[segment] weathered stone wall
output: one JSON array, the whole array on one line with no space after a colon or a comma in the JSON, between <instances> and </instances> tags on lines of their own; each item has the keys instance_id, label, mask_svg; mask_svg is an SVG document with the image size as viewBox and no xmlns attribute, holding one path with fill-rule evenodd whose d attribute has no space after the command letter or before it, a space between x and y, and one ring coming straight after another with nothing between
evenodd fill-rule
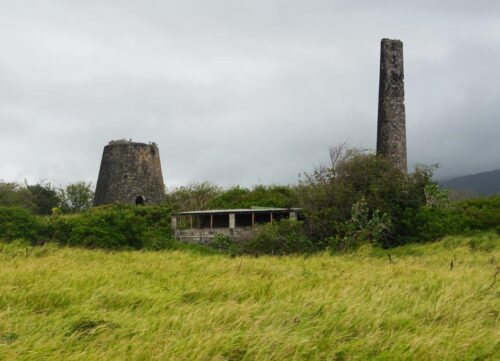
<instances>
[{"instance_id":1,"label":"weathered stone wall","mask_svg":"<svg viewBox=\"0 0 500 361\"><path fill-rule=\"evenodd\" d=\"M146 204L159 204L164 200L165 193L158 147L154 144L139 143L128 141L113 141L104 147L96 189L94 200L94 206L113 203L131 204L135 204L137 196L143 196L146 200Z\"/></svg>"},{"instance_id":2,"label":"weathered stone wall","mask_svg":"<svg viewBox=\"0 0 500 361\"><path fill-rule=\"evenodd\" d=\"M383 156L392 158L397 166L402 172L407 173L407 167L406 130L405 119L404 90L403 44L400 40L382 39L381 44L380 71L378 115L377 146L377 154Z\"/></svg>"}]
</instances>

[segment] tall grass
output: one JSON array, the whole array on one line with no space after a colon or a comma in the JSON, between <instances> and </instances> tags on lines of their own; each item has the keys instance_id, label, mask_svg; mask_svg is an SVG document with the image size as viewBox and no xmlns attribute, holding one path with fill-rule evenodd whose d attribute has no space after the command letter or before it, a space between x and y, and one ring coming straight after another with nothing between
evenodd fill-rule
<instances>
[{"instance_id":1,"label":"tall grass","mask_svg":"<svg viewBox=\"0 0 500 361\"><path fill-rule=\"evenodd\" d=\"M500 355L499 308L499 281L493 283L499 257L499 235L485 233L472 237L449 237L438 243L407 246L390 250L390 261L386 251L364 247L352 254L335 256L326 253L309 256L265 257L230 257L184 250L155 252L133 251L110 252L58 247L49 244L42 247L30 247L18 242L0 245L0 360L323 360L494 360Z\"/></svg>"}]
</instances>

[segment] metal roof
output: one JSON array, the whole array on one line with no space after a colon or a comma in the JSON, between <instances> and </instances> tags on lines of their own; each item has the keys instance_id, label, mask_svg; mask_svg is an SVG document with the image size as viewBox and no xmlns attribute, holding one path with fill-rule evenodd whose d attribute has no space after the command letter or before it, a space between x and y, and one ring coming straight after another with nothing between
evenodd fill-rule
<instances>
[{"instance_id":1,"label":"metal roof","mask_svg":"<svg viewBox=\"0 0 500 361\"><path fill-rule=\"evenodd\" d=\"M300 208L275 208L255 207L257 208L239 209L229 209L207 210L190 211L182 212L173 212L172 215L193 215L214 214L218 214L241 213L250 213L273 212L288 212L293 211L297 212L303 210Z\"/></svg>"}]
</instances>

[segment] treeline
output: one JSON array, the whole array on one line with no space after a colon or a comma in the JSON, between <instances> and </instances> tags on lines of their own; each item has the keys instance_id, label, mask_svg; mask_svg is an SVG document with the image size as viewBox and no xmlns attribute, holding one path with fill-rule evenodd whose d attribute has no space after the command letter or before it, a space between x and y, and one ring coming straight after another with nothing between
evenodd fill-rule
<instances>
[{"instance_id":1,"label":"treeline","mask_svg":"<svg viewBox=\"0 0 500 361\"><path fill-rule=\"evenodd\" d=\"M86 211L92 206L94 191L91 183L85 182L78 182L69 184L64 187L54 187L48 182L42 181L38 183L31 185L26 182L24 184L0 182L0 206L6 206L21 207L29 210L35 214L42 215L49 215L54 212L75 213Z\"/></svg>"},{"instance_id":2,"label":"treeline","mask_svg":"<svg viewBox=\"0 0 500 361\"><path fill-rule=\"evenodd\" d=\"M7 240L22 238L34 243L55 242L66 245L116 249L125 247L157 249L176 246L170 238L170 211L262 207L298 207L303 209L301 221L283 221L257 227L254 237L241 244L235 244L223 236L217 236L211 247L221 251L233 253L265 253L280 254L323 250L346 251L367 243L386 248L413 242L428 242L449 234L487 230L500 231L500 197L481 198L457 202L449 200L447 194L432 179L434 167L419 166L408 175L400 173L390 161L362 151L338 147L331 150L329 164L303 174L296 185L261 185L250 188L238 186L223 188L207 182L195 183L168 190L164 205L140 207L120 205L91 208L93 192L90 184L80 182L58 189L45 182L36 185L0 183L0 238Z\"/></svg>"}]
</instances>

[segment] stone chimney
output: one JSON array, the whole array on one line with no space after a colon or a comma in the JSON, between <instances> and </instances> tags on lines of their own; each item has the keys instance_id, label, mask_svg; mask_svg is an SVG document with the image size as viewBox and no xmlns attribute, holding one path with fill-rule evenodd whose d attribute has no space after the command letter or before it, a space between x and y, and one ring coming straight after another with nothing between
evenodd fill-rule
<instances>
[{"instance_id":1,"label":"stone chimney","mask_svg":"<svg viewBox=\"0 0 500 361\"><path fill-rule=\"evenodd\" d=\"M377 155L383 156L392 159L399 170L405 173L407 172L406 128L405 119L404 90L403 44L400 40L382 39L381 44L380 71L378 113L377 146Z\"/></svg>"}]
</instances>

